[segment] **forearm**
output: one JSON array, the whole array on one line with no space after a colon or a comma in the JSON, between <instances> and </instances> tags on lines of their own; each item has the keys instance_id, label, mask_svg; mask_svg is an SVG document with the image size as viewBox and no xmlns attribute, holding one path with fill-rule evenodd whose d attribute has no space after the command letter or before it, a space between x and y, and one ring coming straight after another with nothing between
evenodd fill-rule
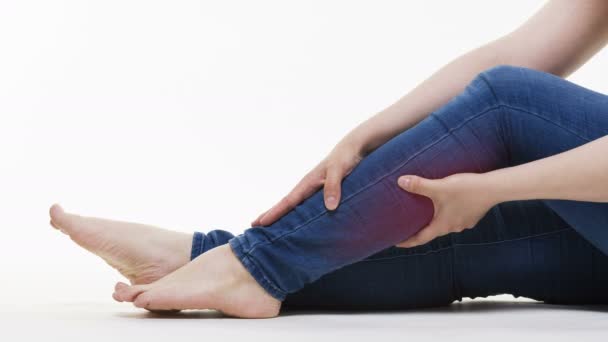
<instances>
[{"instance_id":1,"label":"forearm","mask_svg":"<svg viewBox=\"0 0 608 342\"><path fill-rule=\"evenodd\" d=\"M495 41L467 53L459 57L441 68L412 90L388 107L362 123L349 133L346 138L360 147L363 154L373 150L401 132L413 126L422 120L432 112L446 103L453 97L462 92L465 86L480 72L500 63L500 41Z\"/></svg>"},{"instance_id":2,"label":"forearm","mask_svg":"<svg viewBox=\"0 0 608 342\"><path fill-rule=\"evenodd\" d=\"M358 126L348 134L346 140L355 145L364 154L374 149L399 133L413 126L461 92L478 73L493 66L504 64L526 67L566 77L582 65L608 42L608 25L605 19L608 14L608 2L603 0L578 1L552 0L547 3L536 13L515 30L461 56L444 66L410 92L388 107Z\"/></svg>"},{"instance_id":3,"label":"forearm","mask_svg":"<svg viewBox=\"0 0 608 342\"><path fill-rule=\"evenodd\" d=\"M497 170L481 174L481 184L487 194L493 197L494 203L516 200L541 199L558 199L597 202L608 202L608 135L573 149L556 155L520 165Z\"/></svg>"}]
</instances>

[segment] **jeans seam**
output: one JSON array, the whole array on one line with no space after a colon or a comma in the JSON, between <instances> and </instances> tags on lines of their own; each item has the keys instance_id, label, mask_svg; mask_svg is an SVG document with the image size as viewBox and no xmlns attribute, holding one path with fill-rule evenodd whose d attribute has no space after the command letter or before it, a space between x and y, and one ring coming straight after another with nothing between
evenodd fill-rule
<instances>
[{"instance_id":1,"label":"jeans seam","mask_svg":"<svg viewBox=\"0 0 608 342\"><path fill-rule=\"evenodd\" d=\"M340 204L343 204L370 187L375 185L394 173L419 155L440 142L452 134L452 132L461 128L467 123L484 115L500 107L500 104L486 109L468 118L432 142L425 146L401 163L391 171L379 177L369 184L358 190L358 191L343 199ZM249 250L245 253L250 254L259 246L270 244L284 237L294 233L308 224L328 213L328 209L323 209L323 211L307 221L296 227L292 230L270 240L259 242L251 246Z\"/></svg>"},{"instance_id":2,"label":"jeans seam","mask_svg":"<svg viewBox=\"0 0 608 342\"><path fill-rule=\"evenodd\" d=\"M452 249L455 247L466 246L483 246L499 244L507 242L511 242L529 239L558 233L566 231L573 230L572 226L571 227L564 228L550 232L548 232L516 238L482 243L470 243L454 244L450 246L441 248L426 252L422 253L416 253L412 254L395 256L391 257L369 259L365 259L358 262L370 262L387 260L404 258L412 256L422 256L436 253Z\"/></svg>"},{"instance_id":3,"label":"jeans seam","mask_svg":"<svg viewBox=\"0 0 608 342\"><path fill-rule=\"evenodd\" d=\"M264 280L264 283L276 291L276 295L277 294L282 298L284 298L286 292L280 289L272 283L269 278L265 275L261 269L250 256L245 253L243 257L252 265L250 266L257 269Z\"/></svg>"},{"instance_id":4,"label":"jeans seam","mask_svg":"<svg viewBox=\"0 0 608 342\"><path fill-rule=\"evenodd\" d=\"M506 117L504 110L502 110L502 118L500 126L499 124L499 128L502 134L499 135L503 143L503 148L505 149L507 160L507 165L511 165L512 158L511 155L511 151L508 147L507 140L506 142L507 137L504 130L505 124L504 122ZM501 102L496 93L491 83L483 73L479 73L479 77L486 85L488 87L494 98L496 105L504 109L506 106Z\"/></svg>"},{"instance_id":5,"label":"jeans seam","mask_svg":"<svg viewBox=\"0 0 608 342\"><path fill-rule=\"evenodd\" d=\"M286 296L286 292L279 288L266 276L262 270L254 261L247 252L244 252L242 244L236 237L228 241L228 243L236 257L241 260L244 266L249 272L256 281L268 292L274 297L282 302ZM256 275L262 276L260 280Z\"/></svg>"},{"instance_id":6,"label":"jeans seam","mask_svg":"<svg viewBox=\"0 0 608 342\"><path fill-rule=\"evenodd\" d=\"M516 110L530 114L542 119L558 127L575 135L580 138L589 142L591 139L582 136L577 132L556 123L539 114L539 113L534 112L504 103L500 100L495 91L493 87L483 73L478 76L484 81L494 97L497 105L500 106Z\"/></svg>"},{"instance_id":7,"label":"jeans seam","mask_svg":"<svg viewBox=\"0 0 608 342\"><path fill-rule=\"evenodd\" d=\"M577 132L550 120L544 116L538 113L510 105L506 104L500 104L498 105L504 107L529 114L541 119L574 135L581 139L586 141L589 142L594 140L583 136Z\"/></svg>"},{"instance_id":8,"label":"jeans seam","mask_svg":"<svg viewBox=\"0 0 608 342\"><path fill-rule=\"evenodd\" d=\"M494 98L496 103L498 103L500 102L498 97L493 87L489 81L482 72L481 74L480 72L479 77L486 85L488 87Z\"/></svg>"},{"instance_id":9,"label":"jeans seam","mask_svg":"<svg viewBox=\"0 0 608 342\"><path fill-rule=\"evenodd\" d=\"M456 273L456 258L457 260L456 253L456 249L452 248L451 249L451 271L452 287L452 291L456 299L460 301L462 300L461 289L460 285L459 284L459 278ZM452 246L454 245L453 243Z\"/></svg>"}]
</instances>

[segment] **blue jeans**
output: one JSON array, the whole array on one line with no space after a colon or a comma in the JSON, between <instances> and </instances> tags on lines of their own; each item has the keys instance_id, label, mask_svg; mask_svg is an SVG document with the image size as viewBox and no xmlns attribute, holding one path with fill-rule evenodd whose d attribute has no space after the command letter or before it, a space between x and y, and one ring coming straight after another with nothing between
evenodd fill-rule
<instances>
[{"instance_id":1,"label":"blue jeans","mask_svg":"<svg viewBox=\"0 0 608 342\"><path fill-rule=\"evenodd\" d=\"M428 198L403 191L397 184L397 178L404 174L414 174L429 178L439 178L462 172L483 172L529 162L571 149L608 134L608 96L587 89L551 74L521 67L499 66L483 71L457 96L416 125L396 136L369 154L342 182L342 199L337 211L325 210L321 189L270 226L250 228L236 236L221 230L194 234L192 258L217 245L228 243L237 257L261 286L286 306L353 308L409 308L445 305L465 297L475 297L506 293L554 303L608 303L608 203L543 200L505 202L493 207L473 229L441 237L424 245L408 249L393 246L423 228L433 216L433 206Z\"/></svg>"}]
</instances>

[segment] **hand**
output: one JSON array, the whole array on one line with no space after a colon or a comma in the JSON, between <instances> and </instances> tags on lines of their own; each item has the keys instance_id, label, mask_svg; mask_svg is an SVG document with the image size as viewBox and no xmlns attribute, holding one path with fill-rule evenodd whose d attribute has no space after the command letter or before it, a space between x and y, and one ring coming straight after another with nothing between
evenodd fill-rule
<instances>
[{"instance_id":1,"label":"hand","mask_svg":"<svg viewBox=\"0 0 608 342\"><path fill-rule=\"evenodd\" d=\"M343 178L351 172L354 168L364 157L362 151L357 144L351 143L347 140L344 140L331 151L329 155L325 158L300 181L291 192L282 199L270 209L263 213L255 220L250 225L255 226L259 225L263 226L271 224L284 215L304 200L312 195L322 186L324 186L324 201L325 205L328 210L335 210L338 206L341 195L341 182Z\"/></svg>"},{"instance_id":2,"label":"hand","mask_svg":"<svg viewBox=\"0 0 608 342\"><path fill-rule=\"evenodd\" d=\"M434 214L430 223L417 233L396 246L408 248L427 243L437 237L454 232L459 232L474 227L478 222L497 201L493 197L488 185L484 178L483 174L469 173L462 173L453 175L440 179L427 179L417 176L408 175L402 176L398 179L399 186L409 192L422 195L430 198L434 206Z\"/></svg>"}]
</instances>

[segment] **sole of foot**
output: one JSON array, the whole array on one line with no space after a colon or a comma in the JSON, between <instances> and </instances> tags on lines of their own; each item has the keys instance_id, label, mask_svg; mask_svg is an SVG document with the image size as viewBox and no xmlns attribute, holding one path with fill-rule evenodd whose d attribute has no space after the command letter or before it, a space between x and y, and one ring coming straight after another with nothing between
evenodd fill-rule
<instances>
[{"instance_id":1,"label":"sole of foot","mask_svg":"<svg viewBox=\"0 0 608 342\"><path fill-rule=\"evenodd\" d=\"M117 301L133 302L136 307L153 310L215 309L229 316L245 318L270 318L278 315L281 307L281 302L266 292L247 271L233 253L231 247L227 244L212 249L165 277L151 284L130 286L124 283L117 283L113 296Z\"/></svg>"},{"instance_id":2,"label":"sole of foot","mask_svg":"<svg viewBox=\"0 0 608 342\"><path fill-rule=\"evenodd\" d=\"M93 217L87 217L65 212L61 206L54 204L50 209L51 226L65 233L80 246L104 259L108 264L117 270L133 284L149 284L176 270L190 261L190 254L193 235L136 223L116 221Z\"/></svg>"}]
</instances>

